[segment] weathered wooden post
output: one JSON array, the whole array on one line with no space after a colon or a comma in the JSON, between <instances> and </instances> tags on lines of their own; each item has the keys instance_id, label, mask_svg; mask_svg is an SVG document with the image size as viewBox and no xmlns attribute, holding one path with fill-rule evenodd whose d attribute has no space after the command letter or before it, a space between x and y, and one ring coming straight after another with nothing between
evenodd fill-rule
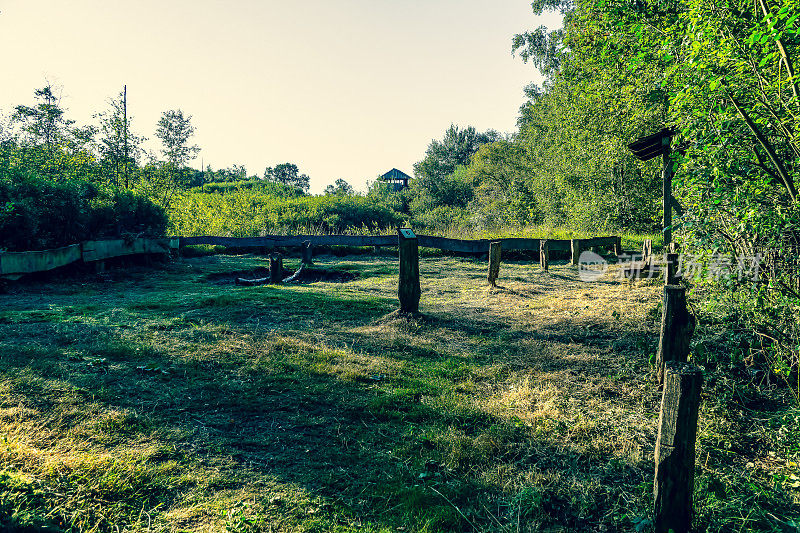
<instances>
[{"instance_id":1,"label":"weathered wooden post","mask_svg":"<svg viewBox=\"0 0 800 533\"><path fill-rule=\"evenodd\" d=\"M581 239L571 239L571 265L579 265L579 259L581 251Z\"/></svg>"},{"instance_id":2,"label":"weathered wooden post","mask_svg":"<svg viewBox=\"0 0 800 533\"><path fill-rule=\"evenodd\" d=\"M643 263L648 264L650 263L652 256L652 239L646 239L643 241L642 252L642 259Z\"/></svg>"},{"instance_id":3,"label":"weathered wooden post","mask_svg":"<svg viewBox=\"0 0 800 533\"><path fill-rule=\"evenodd\" d=\"M621 236L617 236L615 241L614 244L614 251L613 249L614 254L618 257L623 254L622 253L622 246L621 242L622 240Z\"/></svg>"},{"instance_id":4,"label":"weathered wooden post","mask_svg":"<svg viewBox=\"0 0 800 533\"><path fill-rule=\"evenodd\" d=\"M686 533L690 530L693 508L693 494L697 424L703 375L699 368L691 364L672 361L666 363L664 388L659 419L659 428L655 451L654 510L654 524L656 533Z\"/></svg>"},{"instance_id":5,"label":"weathered wooden post","mask_svg":"<svg viewBox=\"0 0 800 533\"><path fill-rule=\"evenodd\" d=\"M415 313L419 311L419 303L421 291L419 277L419 267L418 244L417 237L411 229L398 228L399 268L399 281L398 294L400 305L400 311Z\"/></svg>"},{"instance_id":6,"label":"weathered wooden post","mask_svg":"<svg viewBox=\"0 0 800 533\"><path fill-rule=\"evenodd\" d=\"M280 283L283 277L283 271L282 262L283 256L279 253L275 253L269 255L270 267L270 283Z\"/></svg>"},{"instance_id":7,"label":"weathered wooden post","mask_svg":"<svg viewBox=\"0 0 800 533\"><path fill-rule=\"evenodd\" d=\"M671 361L686 362L690 349L691 339L694 331L695 319L688 311L686 301L685 288L677 285L664 285L663 305L659 344L656 356L656 368L659 383L663 383L664 363Z\"/></svg>"},{"instance_id":8,"label":"weathered wooden post","mask_svg":"<svg viewBox=\"0 0 800 533\"><path fill-rule=\"evenodd\" d=\"M548 272L549 264L549 241L543 238L540 242L540 251L539 256L541 269Z\"/></svg>"},{"instance_id":9,"label":"weathered wooden post","mask_svg":"<svg viewBox=\"0 0 800 533\"><path fill-rule=\"evenodd\" d=\"M671 137L665 136L662 140L662 144L665 148L662 157L663 166L662 164L663 204L663 234L664 246L667 248L672 241L672 208L673 204L672 193L672 181L674 173L674 169L671 157L671 148L670 150Z\"/></svg>"},{"instance_id":10,"label":"weathered wooden post","mask_svg":"<svg viewBox=\"0 0 800 533\"><path fill-rule=\"evenodd\" d=\"M313 263L312 256L313 258L313 246L310 241L303 241L302 246L302 259L301 263L305 265L312 265Z\"/></svg>"},{"instance_id":11,"label":"weathered wooden post","mask_svg":"<svg viewBox=\"0 0 800 533\"><path fill-rule=\"evenodd\" d=\"M666 285L674 285L678 284L677 267L678 269L679 255L676 253L665 254L665 264L664 277Z\"/></svg>"},{"instance_id":12,"label":"weathered wooden post","mask_svg":"<svg viewBox=\"0 0 800 533\"><path fill-rule=\"evenodd\" d=\"M493 287L495 287L497 278L498 278L502 253L502 242L500 241L490 242L489 255L488 278L489 284Z\"/></svg>"}]
</instances>

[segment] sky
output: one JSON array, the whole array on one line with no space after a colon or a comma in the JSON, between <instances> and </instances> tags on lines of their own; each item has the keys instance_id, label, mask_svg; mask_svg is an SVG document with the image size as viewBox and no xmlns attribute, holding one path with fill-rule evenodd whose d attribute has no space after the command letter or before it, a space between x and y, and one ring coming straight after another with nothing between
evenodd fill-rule
<instances>
[{"instance_id":1,"label":"sky","mask_svg":"<svg viewBox=\"0 0 800 533\"><path fill-rule=\"evenodd\" d=\"M97 123L93 115L108 108L108 101L126 86L133 132L149 138L146 148L157 152L156 124L163 110L180 109L191 116L196 132L193 140L202 150L191 166L210 165L215 169L243 163L250 174L262 175L265 167L291 161L310 177L311 191L317 193L341 177L359 189L393 167L410 174L433 138L440 138L451 124L513 133L525 85L542 80L536 69L511 54L512 35L544 25L553 28L561 24L558 14L535 17L527 0L136 0L0 0L0 115L8 117L16 104L34 105L33 91L49 83L60 90L62 106L78 125Z\"/></svg>"}]
</instances>

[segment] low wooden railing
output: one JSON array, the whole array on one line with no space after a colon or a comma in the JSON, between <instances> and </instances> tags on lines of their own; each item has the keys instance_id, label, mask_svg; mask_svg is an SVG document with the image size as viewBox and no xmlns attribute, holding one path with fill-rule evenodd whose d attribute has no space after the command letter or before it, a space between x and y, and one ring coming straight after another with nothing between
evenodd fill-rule
<instances>
[{"instance_id":1,"label":"low wooden railing","mask_svg":"<svg viewBox=\"0 0 800 533\"><path fill-rule=\"evenodd\" d=\"M145 238L88 241L56 249L24 252L0 252L0 277L17 278L25 274L50 270L80 261L87 263L98 262L117 257L139 254L164 254L188 245L218 245L235 248L282 248L301 247L307 241L313 246L330 246L373 247L397 246L399 238L395 235L269 235L260 237L227 237L211 236L177 237L155 239ZM458 253L488 253L491 242L501 241L503 251L540 251L540 239L523 238L487 239L466 240L424 235L418 235L418 246ZM569 240L547 240L549 250L575 253L591 247L613 247L615 253L619 254L620 238L616 236Z\"/></svg>"}]
</instances>

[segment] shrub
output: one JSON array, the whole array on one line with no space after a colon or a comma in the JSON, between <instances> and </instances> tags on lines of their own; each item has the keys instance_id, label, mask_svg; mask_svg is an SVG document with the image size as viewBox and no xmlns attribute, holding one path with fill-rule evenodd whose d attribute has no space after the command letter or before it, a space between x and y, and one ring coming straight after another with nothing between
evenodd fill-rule
<instances>
[{"instance_id":1,"label":"shrub","mask_svg":"<svg viewBox=\"0 0 800 533\"><path fill-rule=\"evenodd\" d=\"M51 248L74 244L84 240L115 237L125 233L135 233L156 236L163 235L167 220L165 212L150 201L129 191L101 188L88 182L76 180L55 182L17 170L5 170L0 176L0 249L11 251L21 251Z\"/></svg>"},{"instance_id":2,"label":"shrub","mask_svg":"<svg viewBox=\"0 0 800 533\"><path fill-rule=\"evenodd\" d=\"M170 216L171 232L177 235L215 235L240 237L276 233L300 233L309 232L336 233L349 231L355 228L376 231L399 224L403 221L394 211L370 198L359 196L304 196L289 198L273 195L269 189L243 189L239 188L224 194L189 192L174 199Z\"/></svg>"}]
</instances>

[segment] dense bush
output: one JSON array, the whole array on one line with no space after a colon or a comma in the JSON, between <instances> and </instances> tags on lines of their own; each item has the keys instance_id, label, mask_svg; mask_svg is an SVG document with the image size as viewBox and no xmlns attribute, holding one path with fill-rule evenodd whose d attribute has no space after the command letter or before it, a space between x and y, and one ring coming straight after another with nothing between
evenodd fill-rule
<instances>
[{"instance_id":1,"label":"dense bush","mask_svg":"<svg viewBox=\"0 0 800 533\"><path fill-rule=\"evenodd\" d=\"M360 196L304 196L288 198L271 194L269 190L259 188L247 189L238 188L223 194L191 192L180 195L174 199L170 216L171 232L178 235L226 235L238 237L259 235L272 233L307 232L337 233L359 228L374 231L402 223L402 218L392 210L371 198Z\"/></svg>"},{"instance_id":2,"label":"dense bush","mask_svg":"<svg viewBox=\"0 0 800 533\"><path fill-rule=\"evenodd\" d=\"M192 192L217 193L226 193L234 191L238 189L258 189L264 193L285 198L292 198L304 195L300 189L279 183L267 181L259 179L254 180L225 182L211 182L191 189Z\"/></svg>"},{"instance_id":3,"label":"dense bush","mask_svg":"<svg viewBox=\"0 0 800 533\"><path fill-rule=\"evenodd\" d=\"M84 240L113 237L125 234L163 235L167 222L166 213L150 201L129 191L102 188L87 182L75 180L56 182L17 171L5 171L0 177L0 249L11 251L21 251L51 248L74 244Z\"/></svg>"}]
</instances>

